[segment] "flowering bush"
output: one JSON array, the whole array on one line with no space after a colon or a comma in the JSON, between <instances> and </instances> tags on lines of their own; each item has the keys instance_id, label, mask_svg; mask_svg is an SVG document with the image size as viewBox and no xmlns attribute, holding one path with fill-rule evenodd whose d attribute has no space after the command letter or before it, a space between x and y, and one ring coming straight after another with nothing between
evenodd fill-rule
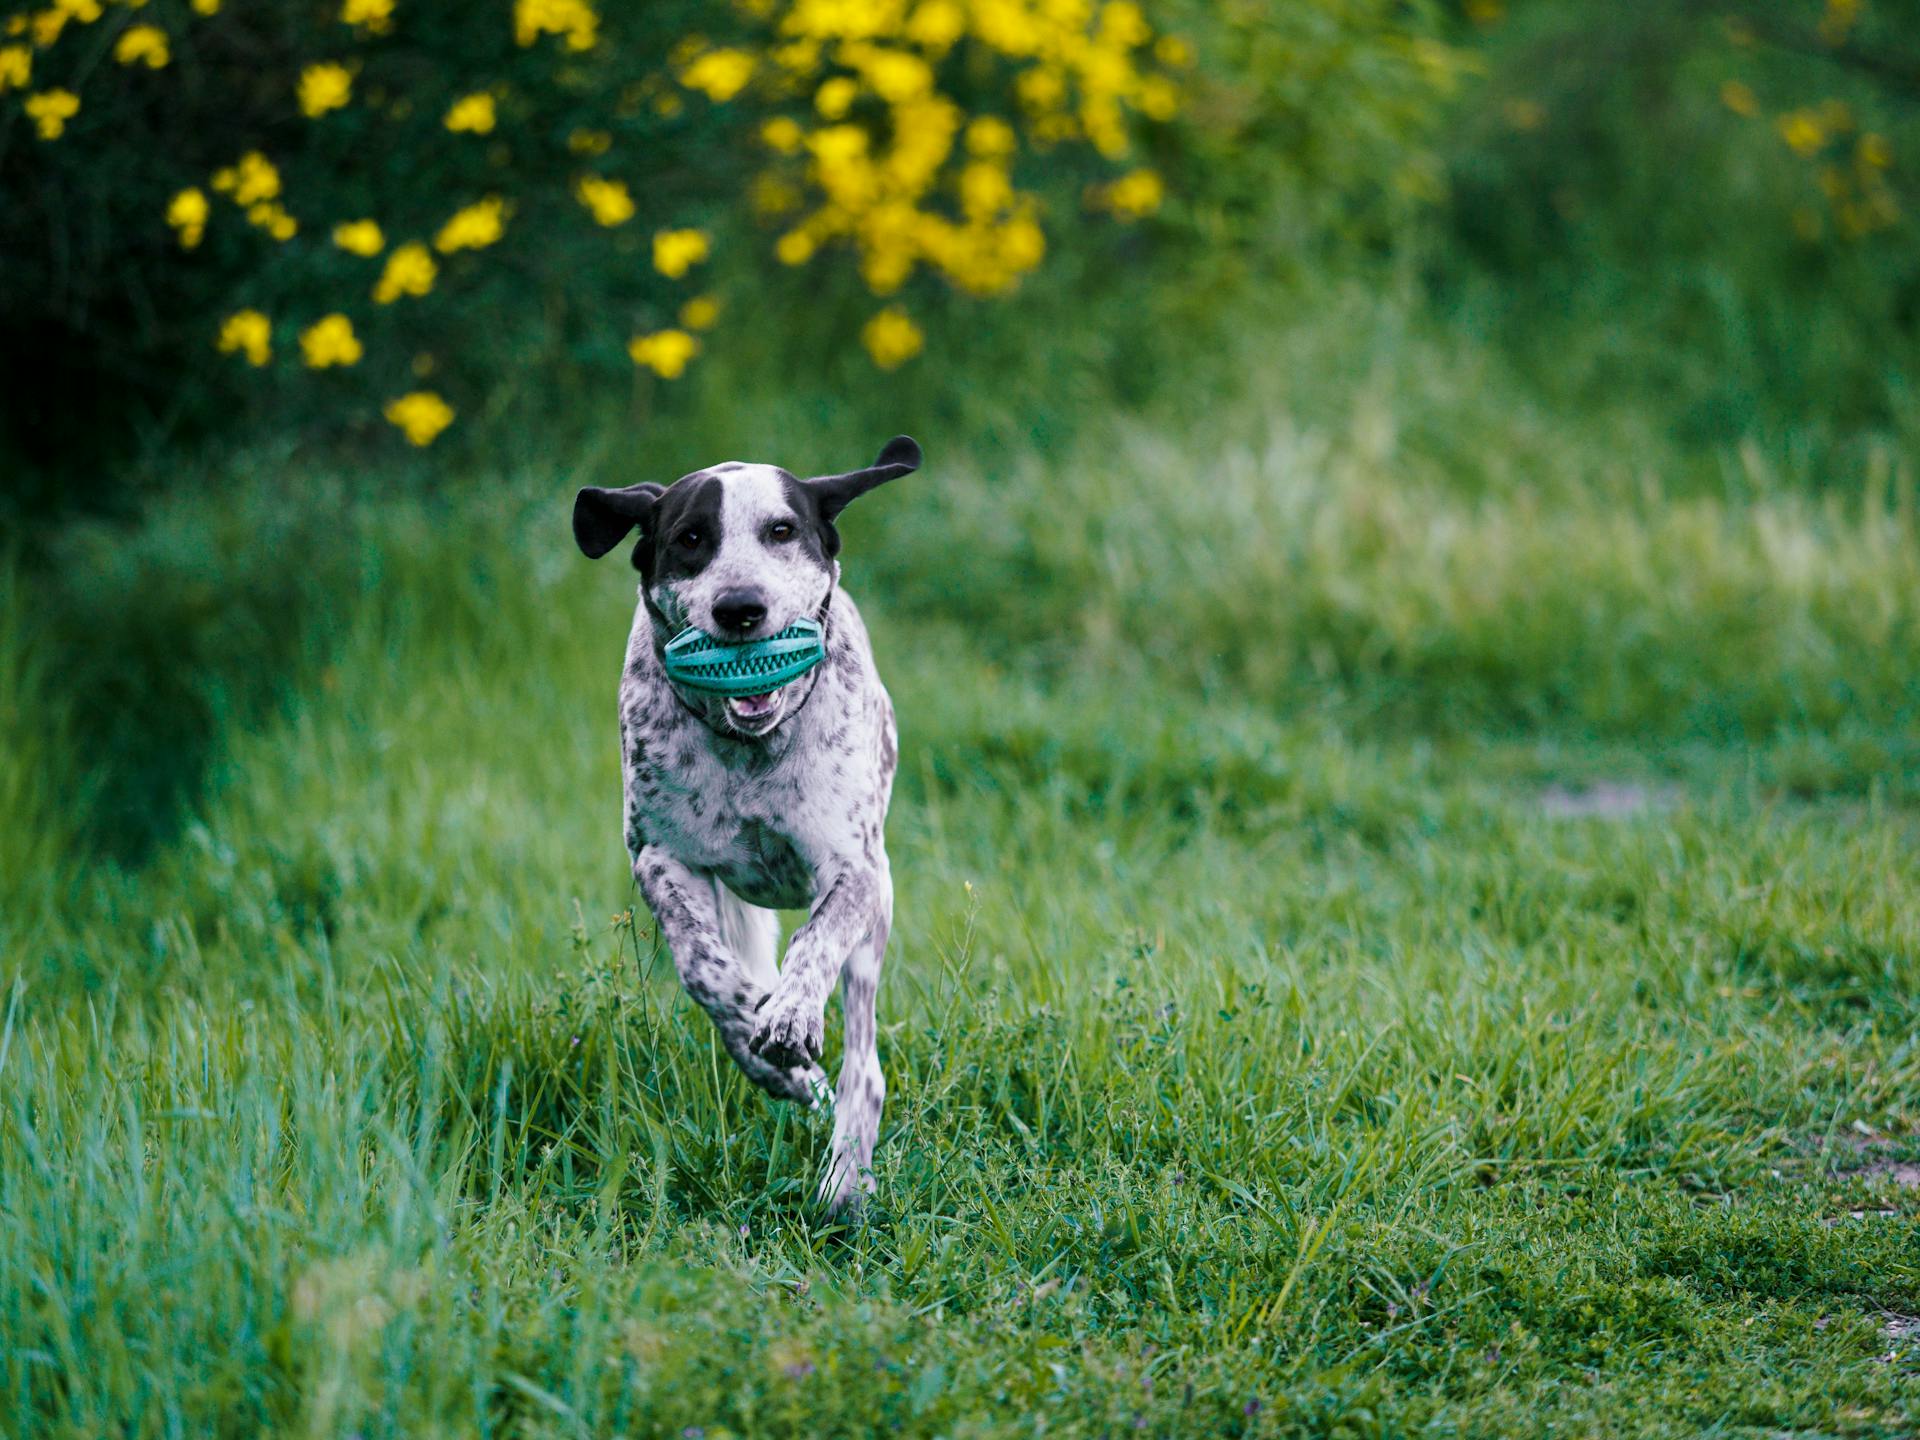
<instances>
[{"instance_id":1,"label":"flowering bush","mask_svg":"<svg viewBox=\"0 0 1920 1440\"><path fill-rule=\"evenodd\" d=\"M35 246L47 282L71 308L137 286L146 316L90 317L103 342L118 324L180 325L217 364L322 386L425 446L486 391L488 354L474 336L486 327L553 326L590 359L618 352L660 382L685 375L723 309L714 280L729 253L728 274L846 267L872 299L858 334L876 366L907 364L925 344L912 297L930 286L982 297L1005 296L1045 259L1049 229L1091 212L1124 227L1158 211L1168 188L1138 146L1178 116L1193 53L1186 39L1159 32L1134 0L742 0L726 6L663 2L625 13L582 0L513 0L496 12L443 0L339 0L281 7L224 0L49 0L0 22L0 174L46 200L44 224L78 203L93 215L98 246L84 275Z\"/></svg>"}]
</instances>

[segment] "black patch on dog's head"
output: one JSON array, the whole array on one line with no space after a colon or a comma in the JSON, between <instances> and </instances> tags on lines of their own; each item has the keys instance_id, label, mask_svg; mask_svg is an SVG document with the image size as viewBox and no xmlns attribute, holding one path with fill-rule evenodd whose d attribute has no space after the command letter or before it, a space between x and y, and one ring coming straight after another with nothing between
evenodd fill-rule
<instances>
[{"instance_id":1,"label":"black patch on dog's head","mask_svg":"<svg viewBox=\"0 0 1920 1440\"><path fill-rule=\"evenodd\" d=\"M636 547L632 559L649 587L669 581L689 578L700 573L718 552L722 537L722 479L709 471L700 471L684 476L668 488L655 513L653 526Z\"/></svg>"},{"instance_id":2,"label":"black patch on dog's head","mask_svg":"<svg viewBox=\"0 0 1920 1440\"><path fill-rule=\"evenodd\" d=\"M699 573L718 551L722 532L722 482L711 472L701 471L684 476L668 488L649 482L617 490L588 487L577 494L572 521L577 544L592 559L606 554L633 528L640 532L630 560L650 587L658 580L683 579Z\"/></svg>"},{"instance_id":3,"label":"black patch on dog's head","mask_svg":"<svg viewBox=\"0 0 1920 1440\"><path fill-rule=\"evenodd\" d=\"M841 541L834 523L842 511L855 499L882 484L916 470L924 459L920 446L912 438L901 434L886 443L873 465L857 471L788 482L788 498L815 539L821 554L827 559L838 555Z\"/></svg>"}]
</instances>

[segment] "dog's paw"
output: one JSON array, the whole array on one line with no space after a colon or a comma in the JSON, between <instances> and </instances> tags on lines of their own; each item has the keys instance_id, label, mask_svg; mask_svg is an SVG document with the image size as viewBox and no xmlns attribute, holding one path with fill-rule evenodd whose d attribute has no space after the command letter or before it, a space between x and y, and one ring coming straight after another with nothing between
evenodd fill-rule
<instances>
[{"instance_id":1,"label":"dog's paw","mask_svg":"<svg viewBox=\"0 0 1920 1440\"><path fill-rule=\"evenodd\" d=\"M807 1109L817 1109L824 1099L831 1102L831 1091L824 1071L816 1064L809 1063L784 1068L754 1056L753 1063L745 1067L745 1072L754 1083L774 1098L794 1102Z\"/></svg>"},{"instance_id":2,"label":"dog's paw","mask_svg":"<svg viewBox=\"0 0 1920 1440\"><path fill-rule=\"evenodd\" d=\"M824 1051L824 1008L804 996L776 990L762 1000L757 1011L757 1022L749 1043L750 1051L769 1064L783 1068L798 1069L816 1066Z\"/></svg>"}]
</instances>

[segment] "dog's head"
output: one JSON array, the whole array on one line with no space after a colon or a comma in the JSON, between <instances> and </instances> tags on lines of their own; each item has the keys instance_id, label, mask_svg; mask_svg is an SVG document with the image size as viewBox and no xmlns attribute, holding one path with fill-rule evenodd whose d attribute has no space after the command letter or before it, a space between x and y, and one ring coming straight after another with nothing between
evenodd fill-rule
<instances>
[{"instance_id":1,"label":"dog's head","mask_svg":"<svg viewBox=\"0 0 1920 1440\"><path fill-rule=\"evenodd\" d=\"M834 523L848 504L872 488L917 469L922 460L920 446L907 436L889 440L872 466L843 474L801 479L776 466L728 462L688 474L667 487L647 482L622 489L585 488L577 494L572 526L580 550L593 559L608 553L636 528L640 534L632 555L649 606L668 633L690 624L722 641L741 642L773 636L799 619L819 616L837 582L840 539ZM769 733L785 715L787 696L783 690L725 701L725 720L734 731L755 736Z\"/></svg>"}]
</instances>

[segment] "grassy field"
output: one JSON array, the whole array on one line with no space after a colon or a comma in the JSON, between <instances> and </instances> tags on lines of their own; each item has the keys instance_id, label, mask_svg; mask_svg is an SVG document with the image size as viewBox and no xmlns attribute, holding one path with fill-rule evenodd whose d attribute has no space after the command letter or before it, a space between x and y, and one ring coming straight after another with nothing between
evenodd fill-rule
<instances>
[{"instance_id":1,"label":"grassy field","mask_svg":"<svg viewBox=\"0 0 1920 1440\"><path fill-rule=\"evenodd\" d=\"M532 448L414 499L405 473L356 478L276 453L221 461L238 486L180 490L139 529L69 535L46 624L29 624L24 577L0 603L0 948L9 985L0 1045L0 1432L9 1435L1398 1435L1913 1435L1920 1409L1920 535L1909 468L1886 453L1824 499L1739 452L1701 463L1599 415L1575 425L1527 409L1469 361L1410 339L1362 375L1341 374L1306 333L1262 341L1267 387L1199 417L1170 404L1049 443L944 436L914 415L931 463L849 518L849 568L902 716L903 761L890 835L901 905L881 1007L890 1104L867 1223L830 1226L806 1205L828 1122L769 1104L734 1074L635 910L619 838L612 695L633 575L578 558L564 522L574 484L663 476L731 452L837 469L883 438L796 412L712 413L649 438L650 469L616 430L558 462Z\"/></svg>"}]
</instances>

